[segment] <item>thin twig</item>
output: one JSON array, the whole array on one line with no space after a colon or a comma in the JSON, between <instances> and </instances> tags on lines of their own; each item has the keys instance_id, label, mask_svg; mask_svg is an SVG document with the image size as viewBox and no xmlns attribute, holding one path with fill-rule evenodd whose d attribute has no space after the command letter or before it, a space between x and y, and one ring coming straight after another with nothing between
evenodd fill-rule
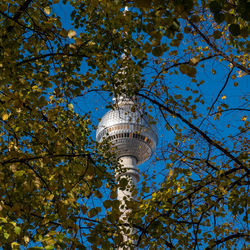
<instances>
[{"instance_id":1,"label":"thin twig","mask_svg":"<svg viewBox=\"0 0 250 250\"><path fill-rule=\"evenodd\" d=\"M17 63L16 65L18 66L22 64L27 63L41 59L48 57L59 56L57 55L61 56L76 57L89 57L83 54L71 54L63 53L57 52L59 53L50 53L38 56L39 57L34 57L27 59L26 59L22 61Z\"/></svg>"},{"instance_id":2,"label":"thin twig","mask_svg":"<svg viewBox=\"0 0 250 250\"><path fill-rule=\"evenodd\" d=\"M250 112L250 109L240 108L231 108L229 109L223 110L215 112L210 114L210 116L215 115L219 113L221 113L231 111L245 111Z\"/></svg>"},{"instance_id":3,"label":"thin twig","mask_svg":"<svg viewBox=\"0 0 250 250\"><path fill-rule=\"evenodd\" d=\"M210 114L214 106L218 100L221 94L227 85L231 74L234 68L233 66L227 76L226 80L223 86L215 99L210 108L208 113L204 119L203 119L199 125L199 128L205 120Z\"/></svg>"}]
</instances>

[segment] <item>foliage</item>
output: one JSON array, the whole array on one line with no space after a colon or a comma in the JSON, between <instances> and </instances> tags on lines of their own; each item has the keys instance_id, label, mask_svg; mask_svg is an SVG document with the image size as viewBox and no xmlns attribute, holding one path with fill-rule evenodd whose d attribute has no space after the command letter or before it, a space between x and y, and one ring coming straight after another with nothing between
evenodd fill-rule
<instances>
[{"instance_id":1,"label":"foliage","mask_svg":"<svg viewBox=\"0 0 250 250\"><path fill-rule=\"evenodd\" d=\"M92 124L91 113L76 113L72 104L77 97L87 98L89 92L103 91L115 95L126 92L129 97L135 94L140 96L145 108L153 117L157 115L162 126L168 133L171 140L164 138L155 160L165 178L155 185L152 180L153 173L145 173L138 201L128 204L134 210L128 221L138 230L134 240L139 248L162 249L171 248L188 249L211 248L224 246L229 249L242 245L246 250L249 237L248 227L249 147L248 101L244 85L249 73L249 43L246 39L249 34L249 21L248 0L218 0L214 1L180 0L139 0L133 1L63 0L71 13L72 29L67 29L55 9L62 4L59 0L24 0L20 1L6 0L0 4L1 47L0 78L1 155L0 188L0 242L4 248L12 248L42 246L46 249L63 248L83 248L90 245L94 248L110 249L123 244L119 224L119 204L116 200L116 187L113 170L117 163L114 156L108 152L108 141L98 146L90 135L95 128ZM237 102L229 98L232 92L240 96ZM91 206L91 199L99 199L100 206ZM103 196L103 189L110 190L109 198ZM126 75L119 74L121 67L126 68ZM127 55L126 60L121 59L123 52ZM125 6L129 6L129 11L123 12ZM216 85L209 82L215 80Z\"/></svg>"}]
</instances>

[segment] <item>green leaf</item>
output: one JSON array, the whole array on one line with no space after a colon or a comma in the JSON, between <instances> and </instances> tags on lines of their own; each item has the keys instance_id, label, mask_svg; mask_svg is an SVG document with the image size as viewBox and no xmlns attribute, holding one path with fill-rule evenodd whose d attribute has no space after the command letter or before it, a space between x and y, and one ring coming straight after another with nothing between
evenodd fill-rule
<instances>
[{"instance_id":1,"label":"green leaf","mask_svg":"<svg viewBox=\"0 0 250 250\"><path fill-rule=\"evenodd\" d=\"M97 215L99 211L98 210L97 208L93 208L89 210L87 214L88 217L91 218Z\"/></svg>"},{"instance_id":2,"label":"green leaf","mask_svg":"<svg viewBox=\"0 0 250 250\"><path fill-rule=\"evenodd\" d=\"M127 178L121 178L119 181L119 185L121 190L125 190L128 184L128 182Z\"/></svg>"},{"instance_id":3,"label":"green leaf","mask_svg":"<svg viewBox=\"0 0 250 250\"><path fill-rule=\"evenodd\" d=\"M217 12L221 11L222 7L218 2L219 1L212 1L209 5L211 11L215 13L216 12Z\"/></svg>"},{"instance_id":4,"label":"green leaf","mask_svg":"<svg viewBox=\"0 0 250 250\"><path fill-rule=\"evenodd\" d=\"M225 19L225 15L223 13L217 12L215 14L214 12L214 17L215 21L219 24L223 22Z\"/></svg>"},{"instance_id":5,"label":"green leaf","mask_svg":"<svg viewBox=\"0 0 250 250\"><path fill-rule=\"evenodd\" d=\"M193 22L194 23L198 23L200 20L200 16L196 15L192 15L190 19L192 23Z\"/></svg>"},{"instance_id":6,"label":"green leaf","mask_svg":"<svg viewBox=\"0 0 250 250\"><path fill-rule=\"evenodd\" d=\"M196 68L186 64L183 64L179 66L180 71L184 74L189 75L187 76L193 77L195 76L197 71Z\"/></svg>"},{"instance_id":7,"label":"green leaf","mask_svg":"<svg viewBox=\"0 0 250 250\"><path fill-rule=\"evenodd\" d=\"M150 42L146 42L143 47L143 48L146 53L150 53L152 50L152 46L148 43Z\"/></svg>"},{"instance_id":8,"label":"green leaf","mask_svg":"<svg viewBox=\"0 0 250 250\"><path fill-rule=\"evenodd\" d=\"M14 229L15 233L19 235L21 232L21 228L17 226L15 226Z\"/></svg>"},{"instance_id":9,"label":"green leaf","mask_svg":"<svg viewBox=\"0 0 250 250\"><path fill-rule=\"evenodd\" d=\"M163 55L163 51L162 47L156 47L152 50L152 54L157 57L162 56Z\"/></svg>"},{"instance_id":10,"label":"green leaf","mask_svg":"<svg viewBox=\"0 0 250 250\"><path fill-rule=\"evenodd\" d=\"M216 40L217 39L221 38L222 34L220 31L216 30L215 32L214 30L213 36Z\"/></svg>"},{"instance_id":11,"label":"green leaf","mask_svg":"<svg viewBox=\"0 0 250 250\"><path fill-rule=\"evenodd\" d=\"M25 173L25 171L23 170L18 170L20 171L16 171L14 174L15 177L20 177L24 175Z\"/></svg>"},{"instance_id":12,"label":"green leaf","mask_svg":"<svg viewBox=\"0 0 250 250\"><path fill-rule=\"evenodd\" d=\"M229 30L233 36L237 36L240 35L241 32L240 27L238 24L232 24L229 26Z\"/></svg>"},{"instance_id":13,"label":"green leaf","mask_svg":"<svg viewBox=\"0 0 250 250\"><path fill-rule=\"evenodd\" d=\"M137 7L142 8L150 8L151 6L151 4L152 0L136 0L135 3Z\"/></svg>"},{"instance_id":14,"label":"green leaf","mask_svg":"<svg viewBox=\"0 0 250 250\"><path fill-rule=\"evenodd\" d=\"M8 239L10 235L9 233L5 232L3 234L5 239Z\"/></svg>"},{"instance_id":15,"label":"green leaf","mask_svg":"<svg viewBox=\"0 0 250 250\"><path fill-rule=\"evenodd\" d=\"M103 203L104 207L107 209L111 207L112 205L112 201L108 200L105 200Z\"/></svg>"},{"instance_id":16,"label":"green leaf","mask_svg":"<svg viewBox=\"0 0 250 250\"><path fill-rule=\"evenodd\" d=\"M48 250L53 250L54 249L54 245L50 245L52 246L45 246L45 248L43 249Z\"/></svg>"}]
</instances>

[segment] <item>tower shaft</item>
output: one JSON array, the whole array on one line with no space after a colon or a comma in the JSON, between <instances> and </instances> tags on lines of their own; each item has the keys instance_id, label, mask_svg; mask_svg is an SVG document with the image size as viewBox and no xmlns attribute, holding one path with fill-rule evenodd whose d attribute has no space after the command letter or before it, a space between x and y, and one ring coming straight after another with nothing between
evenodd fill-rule
<instances>
[{"instance_id":1,"label":"tower shaft","mask_svg":"<svg viewBox=\"0 0 250 250\"><path fill-rule=\"evenodd\" d=\"M132 235L136 233L136 231L133 227L128 220L128 214L132 212L130 208L128 208L127 201L131 201L131 200L135 199L136 188L140 177L139 174L139 170L137 167L136 163L137 161L135 157L131 156L124 156L119 158L119 161L121 165L121 167L120 171L117 171L116 176L118 180L118 184L125 180L126 186L118 188L117 194L117 198L120 202L120 210L121 214L120 221L121 225L120 227L123 232L123 241L124 243L129 242L133 245L135 246L135 241L131 239ZM123 249L124 250L126 248L121 247L117 248L121 250Z\"/></svg>"}]
</instances>

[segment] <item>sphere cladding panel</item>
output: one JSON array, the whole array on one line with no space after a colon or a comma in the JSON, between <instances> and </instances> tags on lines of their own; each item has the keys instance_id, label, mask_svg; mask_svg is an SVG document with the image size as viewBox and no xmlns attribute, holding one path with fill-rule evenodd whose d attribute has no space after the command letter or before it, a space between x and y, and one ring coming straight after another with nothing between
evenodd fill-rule
<instances>
[{"instance_id":1,"label":"sphere cladding panel","mask_svg":"<svg viewBox=\"0 0 250 250\"><path fill-rule=\"evenodd\" d=\"M103 117L101 121L98 126L98 130L99 129L102 127L107 127L111 126L115 124L129 123L133 124L137 124L144 127L151 127L151 125L149 125L149 119L141 112L136 110L135 112L132 112L131 109L133 105L123 105L117 109L108 111Z\"/></svg>"},{"instance_id":2,"label":"sphere cladding panel","mask_svg":"<svg viewBox=\"0 0 250 250\"><path fill-rule=\"evenodd\" d=\"M117 109L108 111L103 117L98 126L96 138L100 143L105 137L109 139L113 146L112 149L116 152L118 157L129 155L133 156L138 160L137 164L141 164L150 158L156 147L157 142L158 138L156 132L156 128L149 123L149 118L144 114L138 110L132 113L131 109L133 105L127 104L128 105L123 105Z\"/></svg>"}]
</instances>

